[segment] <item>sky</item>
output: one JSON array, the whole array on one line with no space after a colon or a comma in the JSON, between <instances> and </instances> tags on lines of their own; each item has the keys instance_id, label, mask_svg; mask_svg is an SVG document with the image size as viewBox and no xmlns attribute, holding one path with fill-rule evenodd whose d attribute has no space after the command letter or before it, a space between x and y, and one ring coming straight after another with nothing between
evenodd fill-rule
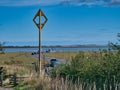
<instances>
[{"instance_id":1,"label":"sky","mask_svg":"<svg viewBox=\"0 0 120 90\"><path fill-rule=\"evenodd\" d=\"M117 42L117 33L119 33L120 29L120 0L0 0L0 42L6 42L6 45L20 46L31 45L38 45L38 39L39 31L35 24L34 25L33 19L39 9L41 9L48 19L47 23L45 25L42 30L42 45L66 45L93 44L97 44L104 45L109 43L107 42Z\"/></svg>"}]
</instances>

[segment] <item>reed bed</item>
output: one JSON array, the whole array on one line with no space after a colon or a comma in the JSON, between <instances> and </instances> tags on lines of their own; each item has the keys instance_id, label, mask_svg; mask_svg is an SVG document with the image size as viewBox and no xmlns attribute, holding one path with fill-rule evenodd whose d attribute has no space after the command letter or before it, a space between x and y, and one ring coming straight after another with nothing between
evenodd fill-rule
<instances>
[{"instance_id":1,"label":"reed bed","mask_svg":"<svg viewBox=\"0 0 120 90\"><path fill-rule=\"evenodd\" d=\"M82 82L78 77L78 81L77 79L76 83L74 83L66 77L66 79L62 78L57 78L51 79L50 77L46 77L38 78L40 79L33 77L35 78L31 77L32 78L25 81L26 82L26 86L28 82L30 86L27 88L22 90L120 90L120 84L115 84L114 88L113 89L111 85L109 85L109 88L107 84L108 83L103 83L103 87L97 87L97 86L95 82L93 83L88 83Z\"/></svg>"}]
</instances>

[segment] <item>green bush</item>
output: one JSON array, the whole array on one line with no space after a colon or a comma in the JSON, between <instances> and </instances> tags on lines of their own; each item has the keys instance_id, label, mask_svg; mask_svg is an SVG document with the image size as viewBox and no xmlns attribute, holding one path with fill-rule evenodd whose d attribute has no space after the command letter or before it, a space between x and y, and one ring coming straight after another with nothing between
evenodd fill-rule
<instances>
[{"instance_id":1,"label":"green bush","mask_svg":"<svg viewBox=\"0 0 120 90\"><path fill-rule=\"evenodd\" d=\"M66 77L70 77L68 78L74 82L72 83L77 83L75 82L79 79L78 78L80 79L82 83L86 83L82 86L86 87L86 84L94 84L94 83L96 84L96 88L101 88L105 87L102 85L106 84L106 85L109 90L110 86L113 88L119 83L120 83L120 56L119 52L113 52L109 50L107 51L100 51L91 53L91 55L87 55L87 57L84 52L80 52L79 54L74 57L70 63L70 64L63 65L58 68L53 69L51 76L54 77L59 76L61 78L62 76L65 80Z\"/></svg>"}]
</instances>

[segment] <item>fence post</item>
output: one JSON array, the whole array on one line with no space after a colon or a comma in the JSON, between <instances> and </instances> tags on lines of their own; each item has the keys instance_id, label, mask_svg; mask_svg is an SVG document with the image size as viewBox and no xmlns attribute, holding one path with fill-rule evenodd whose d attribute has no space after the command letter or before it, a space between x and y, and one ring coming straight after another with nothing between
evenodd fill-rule
<instances>
[{"instance_id":1,"label":"fence post","mask_svg":"<svg viewBox=\"0 0 120 90\"><path fill-rule=\"evenodd\" d=\"M17 79L16 81L17 77L16 73L14 73L13 76L13 85L16 86L17 84Z\"/></svg>"},{"instance_id":2,"label":"fence post","mask_svg":"<svg viewBox=\"0 0 120 90\"><path fill-rule=\"evenodd\" d=\"M3 73L1 73L0 78L1 82L1 86L3 86Z\"/></svg>"}]
</instances>

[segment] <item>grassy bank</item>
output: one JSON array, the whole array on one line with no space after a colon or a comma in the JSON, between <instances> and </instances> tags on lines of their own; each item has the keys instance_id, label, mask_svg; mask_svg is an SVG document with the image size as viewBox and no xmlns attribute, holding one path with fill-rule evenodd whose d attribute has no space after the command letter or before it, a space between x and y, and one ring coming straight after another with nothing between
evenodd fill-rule
<instances>
[{"instance_id":1,"label":"grassy bank","mask_svg":"<svg viewBox=\"0 0 120 90\"><path fill-rule=\"evenodd\" d=\"M115 88L120 88L119 84L120 80L120 71L119 73L120 67L120 54L119 52L103 51L99 51L95 52L60 52L48 53L44 56L49 57L59 58L62 59L69 60L72 62L71 63L67 65L63 65L59 67L53 69L52 74L51 72L51 77L44 77L36 78L36 72L32 69L34 68L31 63L34 61L37 61L37 58L31 56L31 53L22 53L16 52L18 53L12 53L0 54L0 65L6 66L7 70L10 74L11 71L12 73L17 72L17 74L22 75L29 75L29 78L26 79L18 84L18 86L13 89L16 90L91 90L95 89L93 90L99 90L97 89L106 90L115 90ZM19 89L22 88L24 89Z\"/></svg>"},{"instance_id":2,"label":"grassy bank","mask_svg":"<svg viewBox=\"0 0 120 90\"><path fill-rule=\"evenodd\" d=\"M71 60L73 56L74 57L79 53L77 52L53 52L51 53L46 53L46 57L52 57L66 60Z\"/></svg>"},{"instance_id":3,"label":"grassy bank","mask_svg":"<svg viewBox=\"0 0 120 90\"><path fill-rule=\"evenodd\" d=\"M27 74L28 76L31 72L32 71L34 70L34 66L32 65L32 61L33 62L37 61L37 58L35 58L31 57L31 54L30 53L20 52L15 52L13 53L14 52L10 53L0 54L0 66L3 66L6 70L7 71L6 74L10 74L17 73L19 75L26 75Z\"/></svg>"},{"instance_id":4,"label":"grassy bank","mask_svg":"<svg viewBox=\"0 0 120 90\"><path fill-rule=\"evenodd\" d=\"M66 60L72 60L72 58L73 58L78 54L80 53L78 52L53 52L51 53L46 53L46 57L52 57ZM86 57L91 56L95 53L98 53L99 55L99 51L95 52L89 51L88 51L84 52L84 53Z\"/></svg>"},{"instance_id":5,"label":"grassy bank","mask_svg":"<svg viewBox=\"0 0 120 90\"><path fill-rule=\"evenodd\" d=\"M32 64L30 63L37 60L37 59L32 57L31 54L32 53L20 52L12 52L10 53L0 54L0 64Z\"/></svg>"},{"instance_id":6,"label":"grassy bank","mask_svg":"<svg viewBox=\"0 0 120 90\"><path fill-rule=\"evenodd\" d=\"M32 56L31 53L27 52L7 52L9 53L1 54L0 55L0 66L2 66L6 68L9 75L10 74L16 72L18 72L18 74L28 74L28 71L29 73L31 68L34 69L34 67L32 63L33 62L37 62L38 60L37 58ZM78 53L76 52L56 52L54 53L46 53L45 56L48 57L61 58L59 59L71 60L71 57L73 57ZM42 65L43 67L43 63L44 63L42 60Z\"/></svg>"}]
</instances>

